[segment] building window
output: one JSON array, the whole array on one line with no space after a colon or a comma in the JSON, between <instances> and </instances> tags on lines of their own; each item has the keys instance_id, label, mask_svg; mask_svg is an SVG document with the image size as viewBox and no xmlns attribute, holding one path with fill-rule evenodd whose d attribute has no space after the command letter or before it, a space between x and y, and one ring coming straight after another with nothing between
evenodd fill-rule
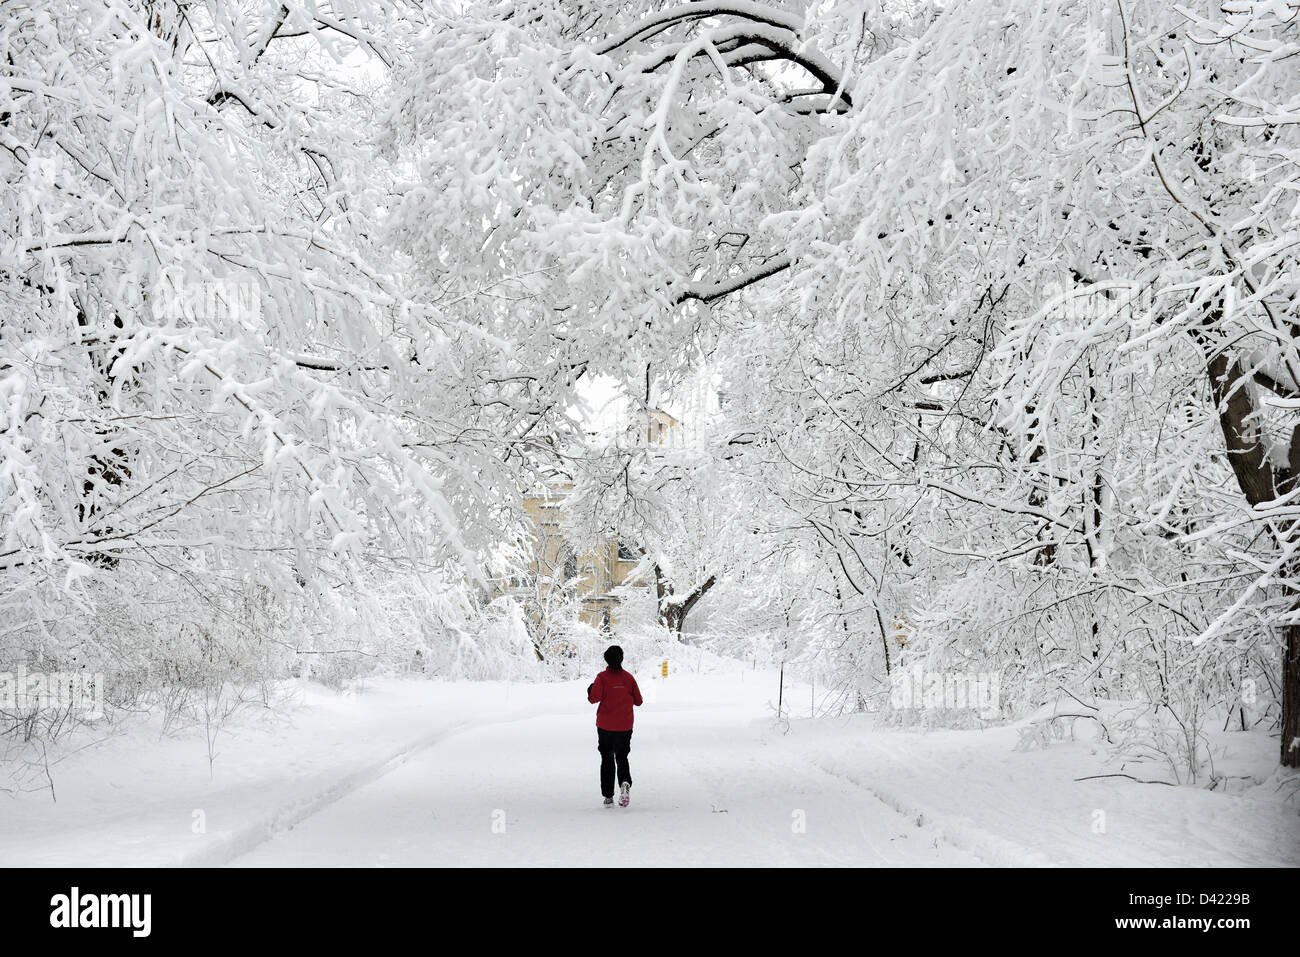
<instances>
[{"instance_id":1,"label":"building window","mask_svg":"<svg viewBox=\"0 0 1300 957\"><path fill-rule=\"evenodd\" d=\"M576 556L570 551L566 551L563 564L563 572L564 580L567 582L577 577L578 572L578 568Z\"/></svg>"},{"instance_id":2,"label":"building window","mask_svg":"<svg viewBox=\"0 0 1300 957\"><path fill-rule=\"evenodd\" d=\"M620 541L618 545L618 549L617 556L619 560L626 561L636 561L639 557L633 546Z\"/></svg>"}]
</instances>

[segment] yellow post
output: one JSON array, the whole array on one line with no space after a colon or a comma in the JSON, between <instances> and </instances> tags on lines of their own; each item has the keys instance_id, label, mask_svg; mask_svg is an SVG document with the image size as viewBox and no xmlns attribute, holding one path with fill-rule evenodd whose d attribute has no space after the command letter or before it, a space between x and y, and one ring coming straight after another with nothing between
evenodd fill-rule
<instances>
[{"instance_id":1,"label":"yellow post","mask_svg":"<svg viewBox=\"0 0 1300 957\"><path fill-rule=\"evenodd\" d=\"M662 676L666 678L668 674L668 661L664 660L662 664Z\"/></svg>"}]
</instances>

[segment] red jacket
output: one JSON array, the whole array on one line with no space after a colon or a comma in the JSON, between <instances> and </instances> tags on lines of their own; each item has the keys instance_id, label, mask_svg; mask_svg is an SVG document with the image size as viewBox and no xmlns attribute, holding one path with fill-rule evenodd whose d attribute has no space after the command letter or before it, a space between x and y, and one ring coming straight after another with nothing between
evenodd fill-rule
<instances>
[{"instance_id":1,"label":"red jacket","mask_svg":"<svg viewBox=\"0 0 1300 957\"><path fill-rule=\"evenodd\" d=\"M599 703L596 718L597 728L608 731L632 731L634 718L633 706L642 706L643 700L636 681L629 671L607 669L598 675L588 691L589 703Z\"/></svg>"}]
</instances>

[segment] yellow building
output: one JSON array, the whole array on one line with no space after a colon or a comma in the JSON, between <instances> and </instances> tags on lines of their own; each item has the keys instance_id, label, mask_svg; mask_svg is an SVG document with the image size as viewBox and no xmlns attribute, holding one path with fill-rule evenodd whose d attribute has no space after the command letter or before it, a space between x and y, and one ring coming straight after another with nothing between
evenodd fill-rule
<instances>
[{"instance_id":1,"label":"yellow building","mask_svg":"<svg viewBox=\"0 0 1300 957\"><path fill-rule=\"evenodd\" d=\"M531 580L526 584L538 615L557 612L566 601L579 604L577 618L592 627L611 633L617 623L617 601L611 593L626 582L641 557L632 545L611 540L601 542L593 549L580 552L569 543L563 531L565 503L572 486L566 483L526 496L523 505L533 527Z\"/></svg>"},{"instance_id":2,"label":"yellow building","mask_svg":"<svg viewBox=\"0 0 1300 957\"><path fill-rule=\"evenodd\" d=\"M523 506L532 527L531 561L526 577L514 580L503 591L516 597L523 606L535 639L543 642L552 637L561 637L565 619L573 615L587 625L612 636L619 622L619 602L612 592L628 582L641 557L635 544L613 538L601 542L594 548L580 551L571 545L564 532L566 502L572 490L571 483L561 482L525 495ZM648 418L627 431L629 438L655 446L667 446L680 431L677 419L662 410L652 410Z\"/></svg>"}]
</instances>

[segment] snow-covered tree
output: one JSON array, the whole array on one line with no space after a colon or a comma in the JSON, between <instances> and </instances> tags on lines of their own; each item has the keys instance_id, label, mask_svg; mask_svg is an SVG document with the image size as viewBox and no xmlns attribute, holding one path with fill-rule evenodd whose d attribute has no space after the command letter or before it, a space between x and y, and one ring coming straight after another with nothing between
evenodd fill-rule
<instances>
[{"instance_id":1,"label":"snow-covered tree","mask_svg":"<svg viewBox=\"0 0 1300 957\"><path fill-rule=\"evenodd\" d=\"M815 534L872 615L903 605L937 655L1008 670L1025 705L1054 692L1124 694L1124 682L1166 689L1153 706L1171 708L1165 663L1221 651L1274 688L1285 764L1300 762L1293 611L1289 498L1290 332L1295 322L1295 75L1296 10L1284 4L1244 4L1208 19L1150 2L898 4L845 0L806 5L695 2L640 6L538 2L477 4L448 16L414 48L398 127L434 145L413 200L443 236L454 223L483 223L471 238L440 246L441 261L458 274L512 276L518 319L553 343L560 373L614 375L634 395L647 367L670 383L701 358L734 363L750 408L738 441L803 534ZM1229 706L1242 686L1216 678L1190 693Z\"/></svg>"},{"instance_id":2,"label":"snow-covered tree","mask_svg":"<svg viewBox=\"0 0 1300 957\"><path fill-rule=\"evenodd\" d=\"M164 681L224 659L263 669L272 650L356 649L367 640L355 617L394 608L395 583L455 620L487 539L488 517L510 496L495 428L500 390L483 380L509 364L503 343L433 298L388 230L402 162L379 148L374 122L404 43L419 29L419 11L385 3L212 2L183 4L112 0L96 5L53 1L7 4L0 22L0 220L0 603L6 623L0 659L77 663L120 676L150 673Z\"/></svg>"}]
</instances>

